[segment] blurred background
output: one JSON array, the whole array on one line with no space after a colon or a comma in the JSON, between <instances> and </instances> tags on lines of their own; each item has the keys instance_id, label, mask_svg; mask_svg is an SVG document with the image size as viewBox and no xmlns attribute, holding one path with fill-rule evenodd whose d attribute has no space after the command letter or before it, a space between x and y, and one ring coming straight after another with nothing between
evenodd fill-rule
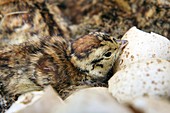
<instances>
[{"instance_id":1,"label":"blurred background","mask_svg":"<svg viewBox=\"0 0 170 113\"><path fill-rule=\"evenodd\" d=\"M170 1L168 0L59 0L57 4L60 8L66 17L70 20L71 24L78 25L77 29L74 34L85 34L86 32L93 31L102 31L110 33L117 38L122 36L127 30L133 26L135 26L140 29L149 32L154 32L162 35L169 38L170 40Z\"/></svg>"}]
</instances>

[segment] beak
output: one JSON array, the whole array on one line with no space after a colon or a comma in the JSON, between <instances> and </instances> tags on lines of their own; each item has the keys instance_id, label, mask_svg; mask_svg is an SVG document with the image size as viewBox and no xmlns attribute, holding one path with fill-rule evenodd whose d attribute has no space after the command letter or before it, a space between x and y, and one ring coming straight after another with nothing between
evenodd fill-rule
<instances>
[{"instance_id":1,"label":"beak","mask_svg":"<svg viewBox=\"0 0 170 113\"><path fill-rule=\"evenodd\" d=\"M116 42L120 45L120 49L123 49L128 43L128 41L126 40L116 40Z\"/></svg>"}]
</instances>

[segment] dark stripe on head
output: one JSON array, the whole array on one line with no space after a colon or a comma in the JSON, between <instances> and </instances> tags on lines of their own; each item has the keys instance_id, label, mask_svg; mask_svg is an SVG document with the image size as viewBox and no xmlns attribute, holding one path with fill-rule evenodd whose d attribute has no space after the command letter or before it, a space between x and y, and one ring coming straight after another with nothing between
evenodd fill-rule
<instances>
[{"instance_id":1,"label":"dark stripe on head","mask_svg":"<svg viewBox=\"0 0 170 113\"><path fill-rule=\"evenodd\" d=\"M92 69L93 71L96 66L103 68L103 64L95 64L97 65L93 64Z\"/></svg>"},{"instance_id":2,"label":"dark stripe on head","mask_svg":"<svg viewBox=\"0 0 170 113\"><path fill-rule=\"evenodd\" d=\"M103 68L103 64L97 64L96 66Z\"/></svg>"},{"instance_id":3,"label":"dark stripe on head","mask_svg":"<svg viewBox=\"0 0 170 113\"><path fill-rule=\"evenodd\" d=\"M91 62L91 64L95 64L101 61L102 60L104 59L102 58L98 59L96 59Z\"/></svg>"}]
</instances>

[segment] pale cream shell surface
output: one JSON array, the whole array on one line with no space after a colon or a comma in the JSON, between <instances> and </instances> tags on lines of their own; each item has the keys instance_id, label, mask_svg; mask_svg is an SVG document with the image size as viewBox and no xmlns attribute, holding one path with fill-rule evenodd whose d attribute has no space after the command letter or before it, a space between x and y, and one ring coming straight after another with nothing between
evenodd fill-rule
<instances>
[{"instance_id":1,"label":"pale cream shell surface","mask_svg":"<svg viewBox=\"0 0 170 113\"><path fill-rule=\"evenodd\" d=\"M120 101L126 101L131 100L138 97L145 96L159 97L166 98L170 98L170 62L167 61L163 59L153 58L152 59L142 60L135 62L129 65L126 68L119 71L115 73L113 77L109 80L109 90L112 94L115 97Z\"/></svg>"},{"instance_id":2,"label":"pale cream shell surface","mask_svg":"<svg viewBox=\"0 0 170 113\"><path fill-rule=\"evenodd\" d=\"M137 98L132 101L128 102L128 103L131 107L137 111L140 111L140 113L170 113L170 103L168 101L160 99L150 98L144 97L140 97L142 98Z\"/></svg>"},{"instance_id":3,"label":"pale cream shell surface","mask_svg":"<svg viewBox=\"0 0 170 113\"><path fill-rule=\"evenodd\" d=\"M61 107L64 103L64 102L54 90L51 86L46 87L43 91L34 91L26 93L20 96L17 101L13 103L11 107L5 112L8 113L54 113L55 110Z\"/></svg>"},{"instance_id":4,"label":"pale cream shell surface","mask_svg":"<svg viewBox=\"0 0 170 113\"><path fill-rule=\"evenodd\" d=\"M128 42L128 44L124 49L121 55L115 64L115 71L116 71L128 66L128 64L129 64L142 59L158 58L167 59L165 60L170 60L170 42L167 38L162 36L155 33L147 33L136 28L137 27L133 27L129 30L128 30L122 38L123 40L127 40Z\"/></svg>"},{"instance_id":5,"label":"pale cream shell surface","mask_svg":"<svg viewBox=\"0 0 170 113\"><path fill-rule=\"evenodd\" d=\"M66 105L62 107L62 108L55 112L58 113L132 113L130 109L129 109L123 105L119 104L111 95L108 91L108 89L103 87L96 87L94 88L88 88L80 90L74 93L69 97L65 100Z\"/></svg>"}]
</instances>

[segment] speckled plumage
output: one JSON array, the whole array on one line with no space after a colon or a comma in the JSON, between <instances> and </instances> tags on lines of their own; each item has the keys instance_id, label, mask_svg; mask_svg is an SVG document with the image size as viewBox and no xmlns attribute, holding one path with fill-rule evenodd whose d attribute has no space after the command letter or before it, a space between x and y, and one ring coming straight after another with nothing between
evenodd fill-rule
<instances>
[{"instance_id":1,"label":"speckled plumage","mask_svg":"<svg viewBox=\"0 0 170 113\"><path fill-rule=\"evenodd\" d=\"M113 64L118 57L122 49L125 45L126 41L115 40L115 39L107 34L98 32L94 32L74 40L70 41L59 36L46 37L31 41L20 44L21 45L10 46L0 50L0 74L1 92L5 92L5 94L9 95L13 95L13 96L22 94L26 92L37 90L41 90L48 85L52 85L57 91L61 96L63 96L62 92L66 89L73 85L77 86L80 85L92 85L96 83L102 83L107 77L109 72L113 66Z\"/></svg>"}]
</instances>

